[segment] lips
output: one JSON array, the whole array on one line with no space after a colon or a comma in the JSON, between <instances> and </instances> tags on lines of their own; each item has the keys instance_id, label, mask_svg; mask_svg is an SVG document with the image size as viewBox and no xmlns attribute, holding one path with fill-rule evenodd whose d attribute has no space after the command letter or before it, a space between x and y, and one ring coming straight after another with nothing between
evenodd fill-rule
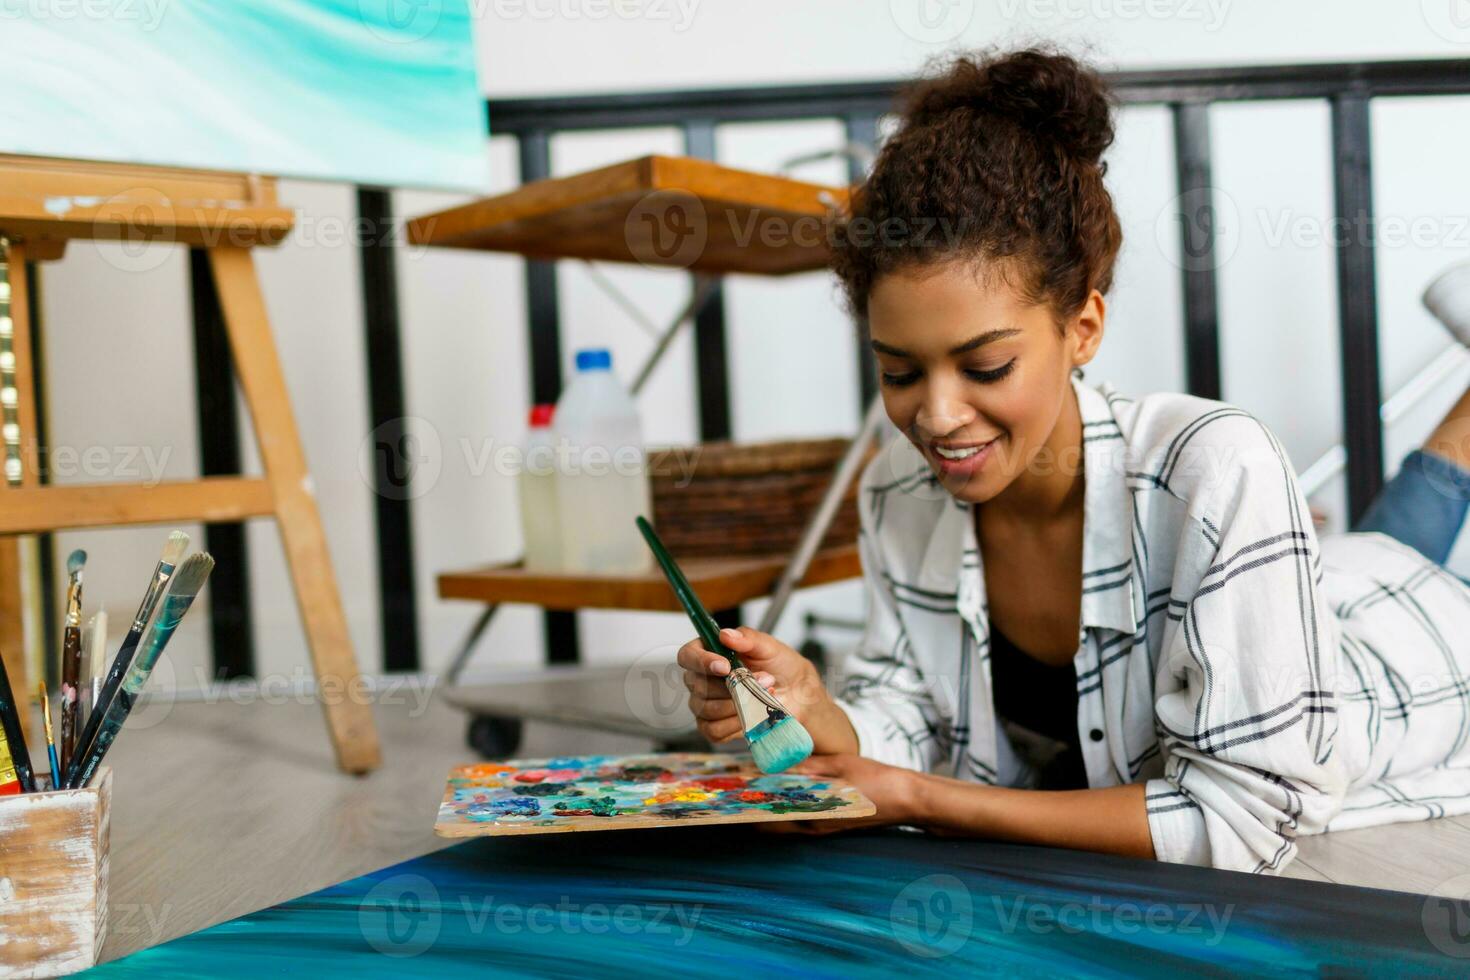
<instances>
[{"instance_id":1,"label":"lips","mask_svg":"<svg viewBox=\"0 0 1470 980\"><path fill-rule=\"evenodd\" d=\"M960 460L968 458L981 451L985 447L981 446L973 446L961 448L948 448L935 445L934 450L939 456L947 460Z\"/></svg>"},{"instance_id":2,"label":"lips","mask_svg":"<svg viewBox=\"0 0 1470 980\"><path fill-rule=\"evenodd\" d=\"M954 443L940 444L931 442L927 447L930 455L941 475L948 476L970 475L980 470L993 453L1000 436L986 442Z\"/></svg>"}]
</instances>

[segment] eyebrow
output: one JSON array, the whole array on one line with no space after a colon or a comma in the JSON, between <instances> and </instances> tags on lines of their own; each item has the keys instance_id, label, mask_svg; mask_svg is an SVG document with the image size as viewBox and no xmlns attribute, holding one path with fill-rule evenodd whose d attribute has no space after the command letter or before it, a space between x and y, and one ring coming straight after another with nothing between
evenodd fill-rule
<instances>
[{"instance_id":1,"label":"eyebrow","mask_svg":"<svg viewBox=\"0 0 1470 980\"><path fill-rule=\"evenodd\" d=\"M987 331L977 335L965 342L950 349L949 354L953 356L970 352L990 343L1020 334L1021 330L1014 328L1005 328ZM870 343L875 352L895 357L912 359L912 355L904 350L873 339Z\"/></svg>"}]
</instances>

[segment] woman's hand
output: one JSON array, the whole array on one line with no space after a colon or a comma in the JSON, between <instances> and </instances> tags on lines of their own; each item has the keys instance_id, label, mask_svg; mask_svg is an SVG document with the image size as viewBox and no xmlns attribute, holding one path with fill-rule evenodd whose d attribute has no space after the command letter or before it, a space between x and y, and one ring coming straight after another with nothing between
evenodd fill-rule
<instances>
[{"instance_id":1,"label":"woman's hand","mask_svg":"<svg viewBox=\"0 0 1470 980\"><path fill-rule=\"evenodd\" d=\"M846 715L827 691L815 666L798 652L768 634L745 628L721 630L720 641L736 654L760 683L771 691L811 735L817 753L857 752L859 742ZM728 741L741 735L741 724L725 683L732 669L727 658L705 649L697 637L680 648L677 662L684 672L684 682L689 691L689 706L696 719L701 733L713 743Z\"/></svg>"},{"instance_id":2,"label":"woman's hand","mask_svg":"<svg viewBox=\"0 0 1470 980\"><path fill-rule=\"evenodd\" d=\"M922 825L926 819L921 809L920 783L925 777L916 771L888 765L857 755L812 756L788 772L829 778L835 783L855 787L876 806L878 812L869 817L796 821L760 824L761 829L818 835L872 827L900 825Z\"/></svg>"}]
</instances>

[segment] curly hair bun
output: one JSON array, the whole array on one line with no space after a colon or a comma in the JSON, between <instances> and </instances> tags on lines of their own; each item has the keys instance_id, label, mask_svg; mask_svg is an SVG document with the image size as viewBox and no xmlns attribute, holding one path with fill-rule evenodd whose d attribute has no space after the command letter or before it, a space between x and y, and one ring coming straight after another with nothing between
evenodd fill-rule
<instances>
[{"instance_id":1,"label":"curly hair bun","mask_svg":"<svg viewBox=\"0 0 1470 980\"><path fill-rule=\"evenodd\" d=\"M1096 164L1114 139L1113 102L1108 87L1096 71L1064 53L1032 48L991 59L958 58L941 75L921 82L912 90L904 114L908 124L925 125L953 112L968 111L987 117L1006 119L1041 138L1053 141L1068 157Z\"/></svg>"},{"instance_id":2,"label":"curly hair bun","mask_svg":"<svg viewBox=\"0 0 1470 980\"><path fill-rule=\"evenodd\" d=\"M899 129L882 146L870 176L854 194L847 218L838 224L831 260L855 315L863 317L873 283L896 269L960 259L1019 260L1024 295L1034 302L1048 301L1061 317L1080 309L1092 291L1108 292L1122 239L1121 226L1105 182L1106 166L1100 158L1114 139L1113 101L1105 81L1094 69L1063 53L1033 48L1014 52L989 52L953 60L910 88Z\"/></svg>"}]
</instances>

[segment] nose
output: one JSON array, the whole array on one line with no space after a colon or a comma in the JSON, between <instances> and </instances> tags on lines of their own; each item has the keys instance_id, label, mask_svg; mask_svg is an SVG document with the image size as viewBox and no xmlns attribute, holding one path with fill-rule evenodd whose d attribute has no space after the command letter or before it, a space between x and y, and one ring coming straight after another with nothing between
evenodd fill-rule
<instances>
[{"instance_id":1,"label":"nose","mask_svg":"<svg viewBox=\"0 0 1470 980\"><path fill-rule=\"evenodd\" d=\"M941 383L930 383L914 421L918 434L925 440L941 439L962 429L974 421L977 412L951 386Z\"/></svg>"}]
</instances>

